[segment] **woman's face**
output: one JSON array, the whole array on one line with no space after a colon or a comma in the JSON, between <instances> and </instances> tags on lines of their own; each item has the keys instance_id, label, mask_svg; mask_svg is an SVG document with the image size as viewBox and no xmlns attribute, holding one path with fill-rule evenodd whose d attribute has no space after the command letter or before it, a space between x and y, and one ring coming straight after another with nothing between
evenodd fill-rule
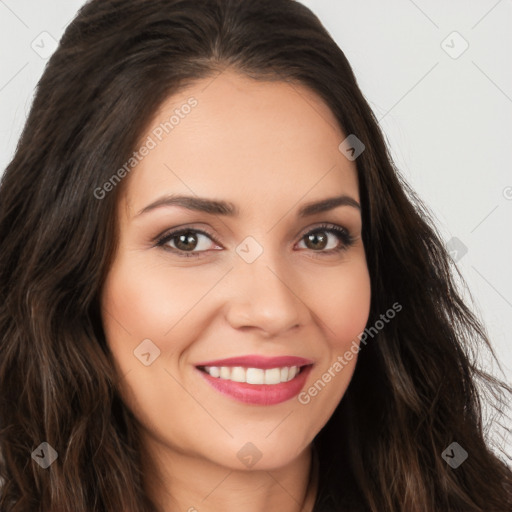
<instances>
[{"instance_id":1,"label":"woman's face","mask_svg":"<svg viewBox=\"0 0 512 512\"><path fill-rule=\"evenodd\" d=\"M144 439L160 454L168 453L203 459L225 467L269 469L287 465L305 450L336 408L350 381L357 360L342 358L365 328L370 308L370 283L361 233L362 223L355 162L348 160L338 148L345 137L328 107L309 89L281 82L258 82L229 70L217 77L203 80L165 101L142 139L136 165L124 179L126 187L118 205L120 244L102 293L103 319L106 336L121 378L120 389L124 400L143 426ZM347 197L329 209L310 205L341 196ZM329 228L343 228L354 238L351 246L345 236ZM189 232L167 237L171 232L186 228ZM191 198L170 205L179 195Z\"/></svg>"}]
</instances>

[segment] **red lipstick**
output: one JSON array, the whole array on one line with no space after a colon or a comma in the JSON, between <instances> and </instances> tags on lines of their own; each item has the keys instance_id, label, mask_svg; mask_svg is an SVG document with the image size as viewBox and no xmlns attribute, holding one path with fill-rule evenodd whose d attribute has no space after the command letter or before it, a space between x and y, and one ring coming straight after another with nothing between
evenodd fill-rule
<instances>
[{"instance_id":1,"label":"red lipstick","mask_svg":"<svg viewBox=\"0 0 512 512\"><path fill-rule=\"evenodd\" d=\"M280 403L295 397L301 391L312 368L314 361L296 356L289 356L267 357L250 355L217 360L205 361L196 365L197 370L207 383L219 392L241 402L256 405L271 405ZM266 370L298 367L298 372L290 381L268 384L252 384L245 382L239 382L218 376L212 376L203 368L214 367L218 369L224 367L235 368L233 367L251 368Z\"/></svg>"}]
</instances>

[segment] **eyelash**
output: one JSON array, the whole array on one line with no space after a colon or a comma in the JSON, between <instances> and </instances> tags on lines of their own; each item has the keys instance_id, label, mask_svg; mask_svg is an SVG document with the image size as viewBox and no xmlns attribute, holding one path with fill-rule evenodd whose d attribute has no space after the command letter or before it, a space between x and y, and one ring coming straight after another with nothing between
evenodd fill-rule
<instances>
[{"instance_id":1,"label":"eyelash","mask_svg":"<svg viewBox=\"0 0 512 512\"><path fill-rule=\"evenodd\" d=\"M330 255L335 253L339 253L348 249L355 243L356 238L352 236L348 230L340 226L333 224L323 224L307 232L299 239L303 240L306 236L320 232L326 232L336 235L342 241L341 245L333 249L312 252L317 253L321 257ZM170 247L166 247L167 243L180 235L188 233L201 234L206 236L219 245L213 235L206 230L202 230L191 228L182 228L166 234L157 239L156 246L172 252L176 254L180 257L201 257L200 255L206 251L199 251L189 252Z\"/></svg>"}]
</instances>

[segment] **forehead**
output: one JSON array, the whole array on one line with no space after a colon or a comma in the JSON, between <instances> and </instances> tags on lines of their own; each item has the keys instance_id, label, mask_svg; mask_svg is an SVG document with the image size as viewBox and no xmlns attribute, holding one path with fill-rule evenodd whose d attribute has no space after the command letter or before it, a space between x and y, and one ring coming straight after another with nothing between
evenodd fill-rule
<instances>
[{"instance_id":1,"label":"forehead","mask_svg":"<svg viewBox=\"0 0 512 512\"><path fill-rule=\"evenodd\" d=\"M266 204L298 201L301 197L310 200L339 192L348 193L358 200L358 188L356 166L339 151L338 146L346 137L328 106L312 91L304 86L280 81L258 81L229 70L215 77L199 80L178 93L166 99L155 114L151 123L140 139L139 147L146 145L152 148L137 164L128 179L125 197L128 217L132 216L162 193L180 193L221 198L234 203L261 208L262 201Z\"/></svg>"}]
</instances>

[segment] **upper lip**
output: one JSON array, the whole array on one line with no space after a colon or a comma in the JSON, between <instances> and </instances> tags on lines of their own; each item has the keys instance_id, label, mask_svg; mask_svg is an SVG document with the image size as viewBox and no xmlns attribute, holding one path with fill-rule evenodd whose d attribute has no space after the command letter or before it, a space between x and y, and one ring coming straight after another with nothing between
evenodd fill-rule
<instances>
[{"instance_id":1,"label":"upper lip","mask_svg":"<svg viewBox=\"0 0 512 512\"><path fill-rule=\"evenodd\" d=\"M241 356L203 362L196 364L196 367L214 366L217 367L233 367L237 366L250 368L269 369L279 367L305 366L315 363L312 360L295 356L285 356L269 357L254 355L244 355L246 356Z\"/></svg>"}]
</instances>

